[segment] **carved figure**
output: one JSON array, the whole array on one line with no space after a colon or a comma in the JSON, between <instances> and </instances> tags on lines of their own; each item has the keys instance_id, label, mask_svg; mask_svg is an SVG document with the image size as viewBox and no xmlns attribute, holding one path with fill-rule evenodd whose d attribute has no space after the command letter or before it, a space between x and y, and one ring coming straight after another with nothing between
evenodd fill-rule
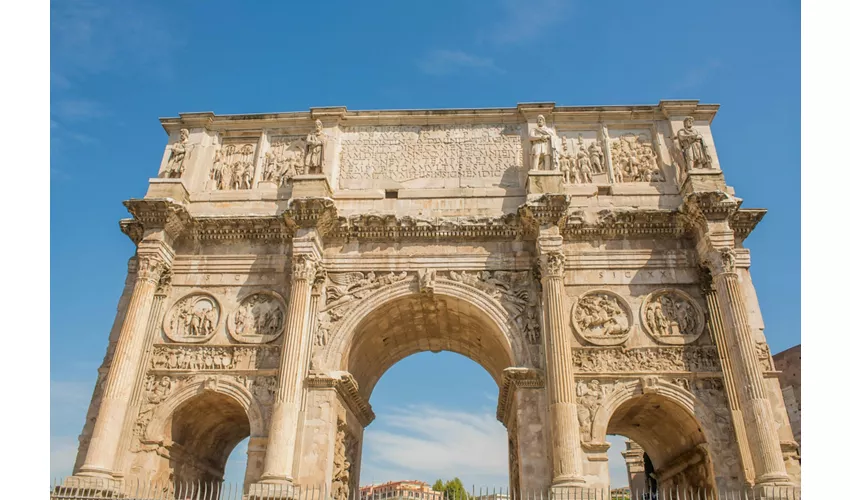
<instances>
[{"instance_id":1,"label":"carved figure","mask_svg":"<svg viewBox=\"0 0 850 500\"><path fill-rule=\"evenodd\" d=\"M577 409L582 439L586 441L590 441L593 418L604 396L603 390L598 380L591 380L590 382L580 381L576 384L577 398Z\"/></svg>"},{"instance_id":2,"label":"carved figure","mask_svg":"<svg viewBox=\"0 0 850 500\"><path fill-rule=\"evenodd\" d=\"M595 174L599 174L604 173L603 154L602 149L597 141L593 141L589 146L588 150L590 157L591 165L592 169Z\"/></svg>"},{"instance_id":3,"label":"carved figure","mask_svg":"<svg viewBox=\"0 0 850 500\"><path fill-rule=\"evenodd\" d=\"M706 144L700 133L693 127L694 117L687 117L684 121L684 128L677 132L676 139L679 143L685 162L685 170L689 171L695 168L712 168L712 161Z\"/></svg>"},{"instance_id":4,"label":"carved figure","mask_svg":"<svg viewBox=\"0 0 850 500\"><path fill-rule=\"evenodd\" d=\"M187 144L189 136L189 131L186 129L180 129L180 140L173 145L172 145L168 162L166 169L164 172L164 177L169 178L180 178L184 171L184 163L187 156L188 148Z\"/></svg>"},{"instance_id":5,"label":"carved figure","mask_svg":"<svg viewBox=\"0 0 850 500\"><path fill-rule=\"evenodd\" d=\"M250 189L252 185L254 173L254 144L244 144L240 146L235 144L228 144L216 151L209 179L213 180L213 188L217 190L227 190Z\"/></svg>"},{"instance_id":6,"label":"carved figure","mask_svg":"<svg viewBox=\"0 0 850 500\"><path fill-rule=\"evenodd\" d=\"M682 295L667 292L663 292L654 296L647 304L645 308L645 323L650 332L657 337L678 336L695 336L701 333L697 330L700 325L698 317L699 313L692 303Z\"/></svg>"},{"instance_id":7,"label":"carved figure","mask_svg":"<svg viewBox=\"0 0 850 500\"><path fill-rule=\"evenodd\" d=\"M421 270L421 268L418 272L419 282L419 287L420 293L427 294L433 294L436 277L436 272L432 269L427 269Z\"/></svg>"},{"instance_id":8,"label":"carved figure","mask_svg":"<svg viewBox=\"0 0 850 500\"><path fill-rule=\"evenodd\" d=\"M323 170L325 159L325 149L327 138L323 130L322 122L318 118L315 122L315 131L307 135L306 140L305 163L306 173L313 174L321 174Z\"/></svg>"},{"instance_id":9,"label":"carved figure","mask_svg":"<svg viewBox=\"0 0 850 500\"><path fill-rule=\"evenodd\" d=\"M650 140L644 135L624 134L611 144L612 167L615 182L662 182L664 178L657 162L657 156Z\"/></svg>"},{"instance_id":10,"label":"carved figure","mask_svg":"<svg viewBox=\"0 0 850 500\"><path fill-rule=\"evenodd\" d=\"M184 341L191 342L203 341L212 336L218 324L219 318L219 308L217 303L211 296L196 293L188 295L174 304L164 321L164 329L167 336L171 339L178 342Z\"/></svg>"},{"instance_id":11,"label":"carved figure","mask_svg":"<svg viewBox=\"0 0 850 500\"><path fill-rule=\"evenodd\" d=\"M560 170L559 161L560 143L560 139L552 128L546 126L544 115L538 115L536 127L532 128L529 135L529 139L531 143L531 159L530 170Z\"/></svg>"},{"instance_id":12,"label":"carved figure","mask_svg":"<svg viewBox=\"0 0 850 500\"><path fill-rule=\"evenodd\" d=\"M228 325L230 332L236 339L244 342L257 343L268 342L281 334L284 326L284 320L286 312L286 308L282 298L271 292L258 292L245 298L231 317Z\"/></svg>"},{"instance_id":13,"label":"carved figure","mask_svg":"<svg viewBox=\"0 0 850 500\"><path fill-rule=\"evenodd\" d=\"M615 338L625 336L629 332L631 325L629 316L623 309L624 305L616 296L607 292L591 292L581 297L575 305L573 314L574 324L581 335L592 342L594 338Z\"/></svg>"},{"instance_id":14,"label":"carved figure","mask_svg":"<svg viewBox=\"0 0 850 500\"><path fill-rule=\"evenodd\" d=\"M350 452L347 448L350 441L342 421L338 421L338 425L334 450L334 465L332 483L332 498L335 500L348 500L350 492L349 485L351 469L351 463L348 456Z\"/></svg>"}]
</instances>

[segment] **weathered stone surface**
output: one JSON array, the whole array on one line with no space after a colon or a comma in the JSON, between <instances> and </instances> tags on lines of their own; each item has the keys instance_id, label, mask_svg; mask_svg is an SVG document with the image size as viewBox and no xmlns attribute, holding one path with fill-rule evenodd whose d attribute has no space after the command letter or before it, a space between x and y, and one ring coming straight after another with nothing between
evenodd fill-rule
<instances>
[{"instance_id":1,"label":"weathered stone surface","mask_svg":"<svg viewBox=\"0 0 850 500\"><path fill-rule=\"evenodd\" d=\"M340 500L358 489L364 427L375 418L368 400L376 383L393 364L414 352L450 350L480 362L501 389L497 414L508 430L511 480L513 488L572 490L608 484L605 434L622 433L648 453L662 484L706 487L799 482L799 466L749 272L750 256L741 245L765 212L746 208L725 183L709 126L718 107L691 101L664 101L655 106L561 107L542 102L507 109L404 111L349 111L344 108L314 108L309 112L236 116L192 113L161 120L170 137L158 174L144 199L125 202L132 216L120 225L137 247L80 444L75 478L213 480L221 478L226 454L243 438L250 437L246 481L255 492L319 483Z\"/></svg>"}]
</instances>

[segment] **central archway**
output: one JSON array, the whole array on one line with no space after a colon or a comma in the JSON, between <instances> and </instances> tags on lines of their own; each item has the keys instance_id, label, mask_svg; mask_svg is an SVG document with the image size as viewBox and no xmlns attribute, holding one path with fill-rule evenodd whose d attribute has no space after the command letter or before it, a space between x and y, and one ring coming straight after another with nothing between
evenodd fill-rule
<instances>
[{"instance_id":1,"label":"central archway","mask_svg":"<svg viewBox=\"0 0 850 500\"><path fill-rule=\"evenodd\" d=\"M397 362L410 355L425 351L449 351L464 355L481 365L493 378L500 385L502 370L515 365L511 341L482 309L460 298L446 295L423 296L419 294L411 294L393 300L377 307L362 320L352 336L348 354L342 368L350 373L359 384L362 397L368 400L375 385L382 375Z\"/></svg>"},{"instance_id":2,"label":"central archway","mask_svg":"<svg viewBox=\"0 0 850 500\"><path fill-rule=\"evenodd\" d=\"M347 305L345 313L333 328L327 346L321 346L313 357L316 370L329 374L343 373L353 381L357 397L366 407L377 382L390 368L403 359L416 353L448 351L465 356L481 366L502 391L505 370L520 368L534 369L535 354L518 325L515 311L509 312L497 297L469 284L438 277L423 291L417 281L409 279L386 286L353 304ZM324 469L324 477L330 476L331 488L337 476L342 477L351 492L356 491L359 479L364 421L350 416L350 411L343 411L338 418L332 463ZM313 410L307 409L309 425L318 430L308 432L304 436L333 435L325 431L320 432L321 396L316 395L308 405L315 405ZM509 445L510 481L516 485L521 469L517 464L525 451ZM500 418L508 432L509 443L518 443L517 430L526 425L509 416ZM318 448L310 444L316 439L308 437L304 449L305 463L315 463L312 457ZM541 421L546 417L535 409L524 414L523 418L536 418L536 429L542 429ZM318 476L304 470L303 477L308 480ZM535 463L534 468L542 476L548 473Z\"/></svg>"}]
</instances>

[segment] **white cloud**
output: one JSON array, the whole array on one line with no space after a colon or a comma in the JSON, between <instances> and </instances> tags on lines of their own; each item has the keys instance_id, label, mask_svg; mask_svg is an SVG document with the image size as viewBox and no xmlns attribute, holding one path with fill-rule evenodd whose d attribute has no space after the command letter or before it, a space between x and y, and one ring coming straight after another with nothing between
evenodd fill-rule
<instances>
[{"instance_id":1,"label":"white cloud","mask_svg":"<svg viewBox=\"0 0 850 500\"><path fill-rule=\"evenodd\" d=\"M410 406L379 417L374 429L367 428L364 441L363 466L361 472L361 484L402 479L418 479L431 483L438 478L459 477L468 488L473 485L508 486L508 458L506 430L491 413L478 413L442 409L431 406Z\"/></svg>"},{"instance_id":2,"label":"white cloud","mask_svg":"<svg viewBox=\"0 0 850 500\"><path fill-rule=\"evenodd\" d=\"M565 21L567 12L572 2L568 0L538 0L532 3L519 0L501 0L502 17L495 24L479 32L479 40L499 45L505 45L523 43L538 39L545 35L547 30Z\"/></svg>"},{"instance_id":3,"label":"white cloud","mask_svg":"<svg viewBox=\"0 0 850 500\"><path fill-rule=\"evenodd\" d=\"M479 57L459 50L432 50L422 59L418 63L419 69L426 74L435 75L444 75L453 73L463 70L475 70L489 72L503 73L504 71L496 66L492 58Z\"/></svg>"}]
</instances>

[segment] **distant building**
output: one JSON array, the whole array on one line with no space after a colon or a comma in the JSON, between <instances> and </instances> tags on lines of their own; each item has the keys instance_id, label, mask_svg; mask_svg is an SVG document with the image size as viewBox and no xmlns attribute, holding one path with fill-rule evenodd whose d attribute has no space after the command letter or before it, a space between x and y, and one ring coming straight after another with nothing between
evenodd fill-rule
<instances>
[{"instance_id":1,"label":"distant building","mask_svg":"<svg viewBox=\"0 0 850 500\"><path fill-rule=\"evenodd\" d=\"M376 485L368 485L360 487L360 492L361 500L381 500L404 499L439 500L443 500L443 493L433 490L430 485L422 481L407 480L403 481L388 482Z\"/></svg>"},{"instance_id":2,"label":"distant building","mask_svg":"<svg viewBox=\"0 0 850 500\"><path fill-rule=\"evenodd\" d=\"M773 356L774 365L776 370L781 372L779 380L782 393L794 438L801 447L801 345L797 345Z\"/></svg>"}]
</instances>

